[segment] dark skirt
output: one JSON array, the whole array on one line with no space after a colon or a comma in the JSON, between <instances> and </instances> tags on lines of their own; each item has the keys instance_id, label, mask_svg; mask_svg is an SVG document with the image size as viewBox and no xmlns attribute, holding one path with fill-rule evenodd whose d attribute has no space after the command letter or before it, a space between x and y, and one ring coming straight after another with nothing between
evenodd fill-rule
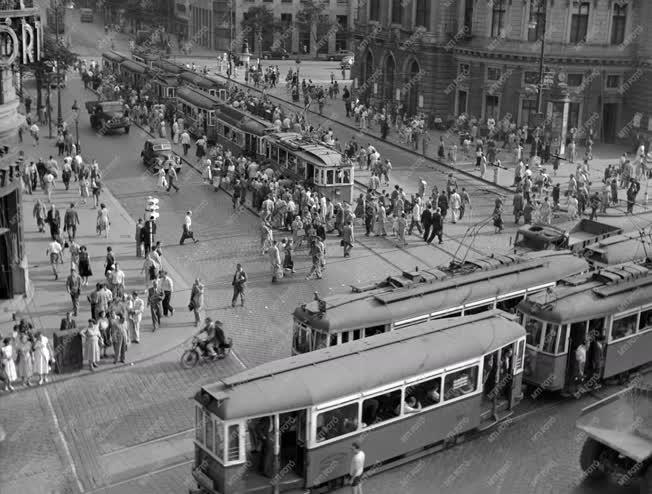
<instances>
[{"instance_id":1,"label":"dark skirt","mask_svg":"<svg viewBox=\"0 0 652 494\"><path fill-rule=\"evenodd\" d=\"M91 277L93 274L88 260L81 260L80 258L79 265L79 275L82 277Z\"/></svg>"}]
</instances>

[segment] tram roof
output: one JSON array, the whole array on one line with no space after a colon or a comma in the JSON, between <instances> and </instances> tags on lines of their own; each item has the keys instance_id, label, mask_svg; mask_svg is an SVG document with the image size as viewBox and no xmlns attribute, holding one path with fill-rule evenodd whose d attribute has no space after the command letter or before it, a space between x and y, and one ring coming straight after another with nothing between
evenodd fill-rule
<instances>
[{"instance_id":1,"label":"tram roof","mask_svg":"<svg viewBox=\"0 0 652 494\"><path fill-rule=\"evenodd\" d=\"M533 315L538 319L559 324L605 317L632 309L652 302L652 269L647 265L630 262L615 266L610 266L585 277L583 282L581 276L573 285L560 285L545 293L535 294L519 304L518 309L522 312Z\"/></svg>"},{"instance_id":2,"label":"tram roof","mask_svg":"<svg viewBox=\"0 0 652 494\"><path fill-rule=\"evenodd\" d=\"M652 256L652 240L648 235L643 235L639 232L632 232L614 236L599 241L586 247L584 254L589 262L595 262L610 265L618 264L634 260L640 260Z\"/></svg>"},{"instance_id":3,"label":"tram roof","mask_svg":"<svg viewBox=\"0 0 652 494\"><path fill-rule=\"evenodd\" d=\"M145 73L148 69L147 65L133 60L123 60L120 65L131 71L141 73L141 74Z\"/></svg>"},{"instance_id":4,"label":"tram roof","mask_svg":"<svg viewBox=\"0 0 652 494\"><path fill-rule=\"evenodd\" d=\"M215 87L215 82L201 75L188 71L184 71L179 74L179 77L183 80L187 81L197 86L205 89L209 89Z\"/></svg>"},{"instance_id":5,"label":"tram roof","mask_svg":"<svg viewBox=\"0 0 652 494\"><path fill-rule=\"evenodd\" d=\"M177 75L183 72L187 71L187 69L177 64L170 62L167 60L156 60L152 62L153 66L171 74Z\"/></svg>"},{"instance_id":6,"label":"tram roof","mask_svg":"<svg viewBox=\"0 0 652 494\"><path fill-rule=\"evenodd\" d=\"M219 109L219 118L226 118L232 125L242 130L260 135L266 134L268 130L272 128L271 124L263 119L255 117L255 116L239 108L234 107L224 102L220 102Z\"/></svg>"},{"instance_id":7,"label":"tram roof","mask_svg":"<svg viewBox=\"0 0 652 494\"><path fill-rule=\"evenodd\" d=\"M204 386L196 398L201 402L203 392L213 399L206 405L209 410L225 420L257 416L309 407L356 394L434 370L446 368L478 357L524 336L524 329L518 324L503 317L502 311L491 311L482 314L425 323L351 343L274 361L242 372L211 385Z\"/></svg>"},{"instance_id":8,"label":"tram roof","mask_svg":"<svg viewBox=\"0 0 652 494\"><path fill-rule=\"evenodd\" d=\"M304 159L316 160L329 167L338 167L342 166L342 154L336 150L310 139L305 138L302 134L294 132L275 132L269 135L276 143L291 149L298 155L303 155Z\"/></svg>"},{"instance_id":9,"label":"tram roof","mask_svg":"<svg viewBox=\"0 0 652 494\"><path fill-rule=\"evenodd\" d=\"M396 321L466 304L505 295L535 286L557 281L567 276L586 272L589 267L585 260L571 254L562 252L548 252L548 256L527 257L525 261L501 266L492 269L477 271L470 274L455 275L442 279L434 279L431 283L417 284L411 287L394 289L357 295L348 294L325 297L326 314L319 314L318 301L313 301L295 309L294 316L303 321L309 321L311 327L325 331L337 331L364 328L387 324L391 320Z\"/></svg>"},{"instance_id":10,"label":"tram roof","mask_svg":"<svg viewBox=\"0 0 652 494\"><path fill-rule=\"evenodd\" d=\"M178 97L202 109L215 109L221 102L208 94L190 87L182 86L177 89L176 93Z\"/></svg>"},{"instance_id":11,"label":"tram roof","mask_svg":"<svg viewBox=\"0 0 652 494\"><path fill-rule=\"evenodd\" d=\"M115 52L104 52L103 54L102 52L102 57L113 61L120 62L121 62L127 59L127 57Z\"/></svg>"}]
</instances>

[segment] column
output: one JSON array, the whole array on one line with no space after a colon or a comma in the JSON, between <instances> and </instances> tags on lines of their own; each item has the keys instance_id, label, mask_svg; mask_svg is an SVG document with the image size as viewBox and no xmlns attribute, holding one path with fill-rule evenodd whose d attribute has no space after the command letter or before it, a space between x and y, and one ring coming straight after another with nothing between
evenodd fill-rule
<instances>
[{"instance_id":1,"label":"column","mask_svg":"<svg viewBox=\"0 0 652 494\"><path fill-rule=\"evenodd\" d=\"M563 102L564 104L563 109L562 122L562 126L560 140L560 149L559 154L563 156L565 153L565 142L567 137L568 129L568 124L569 110L570 100L568 96L566 96Z\"/></svg>"}]
</instances>

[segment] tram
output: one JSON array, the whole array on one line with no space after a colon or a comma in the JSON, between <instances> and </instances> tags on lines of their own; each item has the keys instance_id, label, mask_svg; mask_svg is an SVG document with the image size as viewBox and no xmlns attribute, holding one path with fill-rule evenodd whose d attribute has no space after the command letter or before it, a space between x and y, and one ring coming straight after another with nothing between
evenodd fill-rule
<instances>
[{"instance_id":1,"label":"tram","mask_svg":"<svg viewBox=\"0 0 652 494\"><path fill-rule=\"evenodd\" d=\"M352 288L354 293L335 295L301 305L293 313L293 354L301 354L322 348L335 346L387 332L429 320L474 314L496 308L512 313L522 300L556 285L559 280L567 276L588 272L589 264L583 259L563 251L541 251L518 256L514 255L498 256L469 261L453 268L433 268L391 277L382 283Z\"/></svg>"},{"instance_id":2,"label":"tram","mask_svg":"<svg viewBox=\"0 0 652 494\"><path fill-rule=\"evenodd\" d=\"M132 87L139 89L146 83L149 81L149 69L147 65L137 61L126 59L120 63L119 69L119 73L123 80L127 82Z\"/></svg>"},{"instance_id":3,"label":"tram","mask_svg":"<svg viewBox=\"0 0 652 494\"><path fill-rule=\"evenodd\" d=\"M652 257L652 238L649 233L642 232L632 232L611 237L600 241L590 245L585 248L582 254L594 267L603 267L611 265L619 264L630 261L641 261L646 259Z\"/></svg>"},{"instance_id":4,"label":"tram","mask_svg":"<svg viewBox=\"0 0 652 494\"><path fill-rule=\"evenodd\" d=\"M178 74L180 86L188 86L208 94L213 97L215 97L223 101L226 99L226 86L219 82L208 78L194 72L188 71L187 70Z\"/></svg>"},{"instance_id":5,"label":"tram","mask_svg":"<svg viewBox=\"0 0 652 494\"><path fill-rule=\"evenodd\" d=\"M179 87L179 81L177 77L173 75L168 75L165 73L160 73L155 75L150 79L155 95L159 101L164 102L173 101L175 100L176 92Z\"/></svg>"},{"instance_id":6,"label":"tram","mask_svg":"<svg viewBox=\"0 0 652 494\"><path fill-rule=\"evenodd\" d=\"M509 417L522 397L521 386L525 341L524 328L498 310L473 316L427 322L399 332L381 335L371 341L360 341L344 346L271 362L203 387L195 396L196 420L193 476L202 494L229 494L258 491L269 493L274 485L281 491L295 489L335 488L342 484L349 471L352 443L363 440L367 467L376 472L441 450L474 431L483 430Z\"/></svg>"},{"instance_id":7,"label":"tram","mask_svg":"<svg viewBox=\"0 0 652 494\"><path fill-rule=\"evenodd\" d=\"M126 57L116 52L112 51L102 53L102 66L103 70L107 71L114 74L120 74L120 64L128 59Z\"/></svg>"},{"instance_id":8,"label":"tram","mask_svg":"<svg viewBox=\"0 0 652 494\"><path fill-rule=\"evenodd\" d=\"M297 133L287 132L276 133L275 131L265 138L265 157L277 167L284 171L288 176L311 184L314 190L321 193L335 203L345 201L351 203L353 200L354 164L337 151L324 145L320 144Z\"/></svg>"},{"instance_id":9,"label":"tram","mask_svg":"<svg viewBox=\"0 0 652 494\"><path fill-rule=\"evenodd\" d=\"M160 73L177 76L182 73L188 71L184 67L164 59L160 59L152 61L152 68Z\"/></svg>"},{"instance_id":10,"label":"tram","mask_svg":"<svg viewBox=\"0 0 652 494\"><path fill-rule=\"evenodd\" d=\"M652 346L652 262L637 263L630 262L604 268L589 274L583 274L565 279L556 287L528 298L517 306L517 312L527 333L527 363L524 378L526 383L546 390L573 393L595 387L604 379L616 376L622 376L652 361L650 350ZM577 350L581 343L585 346L586 365L582 374L576 360Z\"/></svg>"}]
</instances>

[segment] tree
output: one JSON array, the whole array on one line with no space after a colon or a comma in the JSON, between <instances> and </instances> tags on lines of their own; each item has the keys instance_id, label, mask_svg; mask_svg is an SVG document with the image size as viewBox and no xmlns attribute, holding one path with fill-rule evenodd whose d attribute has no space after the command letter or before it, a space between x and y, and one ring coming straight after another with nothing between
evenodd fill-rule
<instances>
[{"instance_id":1,"label":"tree","mask_svg":"<svg viewBox=\"0 0 652 494\"><path fill-rule=\"evenodd\" d=\"M328 25L329 20L328 15L324 13L328 6L327 2L323 0L303 0L301 9L296 16L296 20L297 24L310 32L310 52L316 59L319 48L325 43L328 43L328 36L331 31Z\"/></svg>"},{"instance_id":2,"label":"tree","mask_svg":"<svg viewBox=\"0 0 652 494\"><path fill-rule=\"evenodd\" d=\"M263 40L272 36L274 31L278 30L279 26L275 19L272 11L267 5L261 5L257 6L251 6L245 15L241 23L242 30L241 37L239 41L241 46L245 40L249 40L253 38L254 42L258 42L258 49L259 55L262 59L262 50ZM232 51L240 51L240 46L233 46ZM250 46L250 50L254 50L254 46Z\"/></svg>"},{"instance_id":3,"label":"tree","mask_svg":"<svg viewBox=\"0 0 652 494\"><path fill-rule=\"evenodd\" d=\"M41 93L46 78L52 73L56 73L56 65L58 62L60 71L63 74L78 62L79 56L70 50L59 40L57 36L51 33L46 33L44 37L44 42L42 46L41 59L32 63L22 66L23 73L30 72L34 75L37 91L37 99L36 104L37 109L41 107L42 100Z\"/></svg>"}]
</instances>

